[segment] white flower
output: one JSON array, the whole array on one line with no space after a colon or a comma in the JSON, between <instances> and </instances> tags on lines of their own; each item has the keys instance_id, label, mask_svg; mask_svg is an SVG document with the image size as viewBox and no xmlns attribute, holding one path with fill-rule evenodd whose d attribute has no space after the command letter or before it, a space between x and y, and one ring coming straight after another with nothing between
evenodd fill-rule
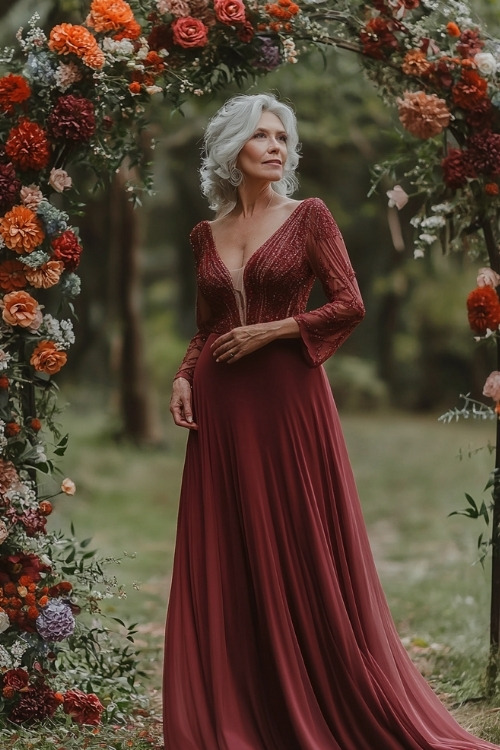
<instances>
[{"instance_id":1,"label":"white flower","mask_svg":"<svg viewBox=\"0 0 500 750\"><path fill-rule=\"evenodd\" d=\"M419 235L419 239L423 242L428 245L432 245L437 239L437 236L425 233L423 233Z\"/></svg>"},{"instance_id":2,"label":"white flower","mask_svg":"<svg viewBox=\"0 0 500 750\"><path fill-rule=\"evenodd\" d=\"M32 459L34 463L45 463L47 460L47 456L45 452L44 446L41 444L37 444L33 446L31 453L32 453Z\"/></svg>"},{"instance_id":3,"label":"white flower","mask_svg":"<svg viewBox=\"0 0 500 750\"><path fill-rule=\"evenodd\" d=\"M12 662L8 652L7 651L4 647L0 645L0 668L10 668L12 664Z\"/></svg>"},{"instance_id":4,"label":"white flower","mask_svg":"<svg viewBox=\"0 0 500 750\"><path fill-rule=\"evenodd\" d=\"M0 371L7 369L11 356L9 353L1 349L0 350Z\"/></svg>"},{"instance_id":5,"label":"white flower","mask_svg":"<svg viewBox=\"0 0 500 750\"><path fill-rule=\"evenodd\" d=\"M124 39L117 41L107 37L103 41L102 46L104 51L112 54L116 57L130 57L134 51L134 47L131 41L127 39Z\"/></svg>"},{"instance_id":6,"label":"white flower","mask_svg":"<svg viewBox=\"0 0 500 750\"><path fill-rule=\"evenodd\" d=\"M10 626L10 620L6 612L2 611L0 611L0 633L2 633L6 631Z\"/></svg>"},{"instance_id":7,"label":"white flower","mask_svg":"<svg viewBox=\"0 0 500 750\"><path fill-rule=\"evenodd\" d=\"M446 225L446 221L443 216L430 216L422 220L421 224L421 228L432 229L444 227Z\"/></svg>"},{"instance_id":8,"label":"white flower","mask_svg":"<svg viewBox=\"0 0 500 750\"><path fill-rule=\"evenodd\" d=\"M482 75L489 76L493 76L496 72L498 68L498 63L492 53L486 52L482 52L476 54L473 59L479 71Z\"/></svg>"},{"instance_id":9,"label":"white flower","mask_svg":"<svg viewBox=\"0 0 500 750\"><path fill-rule=\"evenodd\" d=\"M150 95L157 94L155 93L160 93L164 90L159 86L156 85L146 86L146 92Z\"/></svg>"},{"instance_id":10,"label":"white flower","mask_svg":"<svg viewBox=\"0 0 500 750\"><path fill-rule=\"evenodd\" d=\"M52 560L45 554L41 554L43 555L39 555L39 558L42 563L47 566L52 567Z\"/></svg>"},{"instance_id":11,"label":"white flower","mask_svg":"<svg viewBox=\"0 0 500 750\"><path fill-rule=\"evenodd\" d=\"M424 258L425 254L423 250L424 249L418 248L414 250L414 259Z\"/></svg>"}]
</instances>

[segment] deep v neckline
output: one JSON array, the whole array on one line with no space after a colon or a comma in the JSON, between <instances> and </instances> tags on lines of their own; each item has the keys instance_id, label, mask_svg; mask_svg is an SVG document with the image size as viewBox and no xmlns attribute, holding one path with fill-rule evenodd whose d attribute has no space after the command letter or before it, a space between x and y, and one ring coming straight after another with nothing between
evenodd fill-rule
<instances>
[{"instance_id":1,"label":"deep v neckline","mask_svg":"<svg viewBox=\"0 0 500 750\"><path fill-rule=\"evenodd\" d=\"M208 220L204 221L208 229L211 247L217 260L224 271L227 278L231 280L231 286L232 284L232 280L231 271L242 270L244 279L247 268L256 255L260 254L263 249L285 228L288 223L300 208L306 203L307 199L300 201L300 202L283 222L250 256L246 262L239 269L229 269L220 255L216 245L212 229L211 224Z\"/></svg>"}]
</instances>

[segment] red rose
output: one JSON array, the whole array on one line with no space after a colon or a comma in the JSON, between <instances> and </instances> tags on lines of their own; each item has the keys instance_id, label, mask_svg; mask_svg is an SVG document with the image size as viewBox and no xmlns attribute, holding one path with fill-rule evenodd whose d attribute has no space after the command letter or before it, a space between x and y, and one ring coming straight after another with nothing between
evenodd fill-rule
<instances>
[{"instance_id":1,"label":"red rose","mask_svg":"<svg viewBox=\"0 0 500 750\"><path fill-rule=\"evenodd\" d=\"M19 692L28 686L29 676L25 669L19 668L7 670L3 676L3 681L2 688L5 692L7 687L9 691Z\"/></svg>"},{"instance_id":2,"label":"red rose","mask_svg":"<svg viewBox=\"0 0 500 750\"><path fill-rule=\"evenodd\" d=\"M215 0L214 7L215 13L218 20L223 23L228 24L242 23L246 20L244 3L240 0Z\"/></svg>"},{"instance_id":3,"label":"red rose","mask_svg":"<svg viewBox=\"0 0 500 750\"><path fill-rule=\"evenodd\" d=\"M204 47L208 40L208 29L206 25L198 19L189 16L178 18L172 23L173 40L175 44L184 48L189 48Z\"/></svg>"},{"instance_id":4,"label":"red rose","mask_svg":"<svg viewBox=\"0 0 500 750\"><path fill-rule=\"evenodd\" d=\"M86 694L76 688L68 691L64 694L63 706L64 712L70 716L76 723L81 724L98 725L100 722L100 716L104 708L99 699L94 693Z\"/></svg>"},{"instance_id":5,"label":"red rose","mask_svg":"<svg viewBox=\"0 0 500 750\"><path fill-rule=\"evenodd\" d=\"M82 251L82 247L79 242L78 237L70 230L66 230L58 237L52 240L51 245L54 251L53 255L53 259L63 261L65 270L74 271L77 267L79 263Z\"/></svg>"}]
</instances>

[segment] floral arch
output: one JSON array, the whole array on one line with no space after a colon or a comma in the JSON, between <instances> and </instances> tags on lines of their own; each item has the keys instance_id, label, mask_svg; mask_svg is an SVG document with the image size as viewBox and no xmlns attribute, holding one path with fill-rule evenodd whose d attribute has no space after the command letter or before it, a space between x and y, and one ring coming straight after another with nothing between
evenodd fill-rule
<instances>
[{"instance_id":1,"label":"floral arch","mask_svg":"<svg viewBox=\"0 0 500 750\"><path fill-rule=\"evenodd\" d=\"M73 339L72 302L80 290L78 266L83 247L71 218L80 208L70 167L83 161L101 175L115 172L126 154L132 162L139 158L138 138L151 97L163 97L167 107L178 107L187 97L203 97L233 81L241 85L282 65L295 64L310 46L332 46L352 51L388 105L397 108L404 138L412 144L410 165L400 153L379 171L405 183L389 191L389 201L400 209L411 192L420 197L420 209L413 219L416 258L435 245L462 252L463 240L483 268L468 301L469 321L477 337L499 341L500 305L496 289L500 280L499 228L500 184L500 46L472 17L468 4L455 0L343 0L330 7L328 0L141 0L91 0L87 17L79 24L62 23L44 32L35 16L17 36L17 46L2 51L0 86L0 537L0 712L3 719L22 725L69 713L75 723L97 724L106 712L98 696L70 682L64 671L78 649L91 652L106 635L106 628L74 631L80 610L96 608L89 583L98 577L99 563L85 553L85 545L45 529L55 495L76 491L70 479L56 482L58 458L64 454L68 438L59 435L52 417L57 401L53 378L65 365ZM493 530L487 546L493 549L493 581L499 582L500 442L497 435L497 459L493 487ZM500 373L494 371L485 385L485 395L492 398L496 407L467 403L478 415L496 418L500 408ZM500 622L499 585L493 590L491 643L494 664L498 653ZM484 506L471 505L465 515L489 517Z\"/></svg>"}]
</instances>

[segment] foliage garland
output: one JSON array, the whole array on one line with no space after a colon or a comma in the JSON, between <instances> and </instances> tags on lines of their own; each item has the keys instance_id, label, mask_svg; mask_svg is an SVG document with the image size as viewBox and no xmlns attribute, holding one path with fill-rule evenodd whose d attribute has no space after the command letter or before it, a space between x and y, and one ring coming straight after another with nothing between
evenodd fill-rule
<instances>
[{"instance_id":1,"label":"foliage garland","mask_svg":"<svg viewBox=\"0 0 500 750\"><path fill-rule=\"evenodd\" d=\"M415 231L415 257L420 257L433 245L468 251L492 266L481 274L468 313L478 336L496 338L500 319L500 305L494 290L500 279L500 260L497 249L500 200L500 45L472 17L469 7L459 0L340 0L332 10L326 0L158 0L154 1L93 0L83 24L60 24L44 33L36 15L17 36L18 49L4 49L0 61L5 72L0 79L0 508L0 715L9 722L27 724L54 716L59 706L78 723L98 724L105 708L94 691L84 692L98 653L108 653L132 691L135 666L131 653L112 644L104 627L87 625L80 611L97 612L99 599L110 594L114 586L86 544L45 529L55 495L74 493L72 480L55 481L68 440L58 432L55 375L64 365L73 340L73 300L81 289L77 271L82 249L79 234L69 218L84 209L69 172L79 162L93 169L98 179L114 174L126 155L131 163L141 163L137 136L146 120L150 98L162 95L169 106L178 108L188 96L206 96L233 81L240 85L283 64L294 63L313 46L333 46L357 53L367 76L399 115L401 148L390 162L379 167L376 178L386 173L405 184L388 192L389 202L401 209L413 192L420 206L412 221ZM500 404L500 377L484 391ZM105 709L110 717L120 697Z\"/></svg>"}]
</instances>

